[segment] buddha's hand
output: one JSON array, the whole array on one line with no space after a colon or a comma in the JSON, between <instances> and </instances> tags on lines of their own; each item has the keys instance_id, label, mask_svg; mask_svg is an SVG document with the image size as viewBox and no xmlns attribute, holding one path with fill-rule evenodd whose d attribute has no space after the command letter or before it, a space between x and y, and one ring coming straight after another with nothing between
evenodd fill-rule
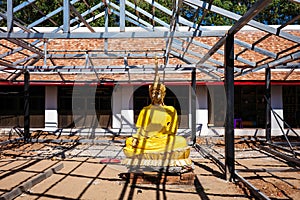
<instances>
[{"instance_id":1,"label":"buddha's hand","mask_svg":"<svg viewBox=\"0 0 300 200\"><path fill-rule=\"evenodd\" d=\"M132 141L132 145L133 147L137 147L138 145L138 139L137 138L133 138Z\"/></svg>"}]
</instances>

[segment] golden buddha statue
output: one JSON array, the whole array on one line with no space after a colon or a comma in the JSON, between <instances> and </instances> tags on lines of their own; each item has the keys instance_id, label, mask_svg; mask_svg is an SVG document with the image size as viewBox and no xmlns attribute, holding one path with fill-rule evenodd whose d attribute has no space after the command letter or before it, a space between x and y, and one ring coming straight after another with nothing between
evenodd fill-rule
<instances>
[{"instance_id":1,"label":"golden buddha statue","mask_svg":"<svg viewBox=\"0 0 300 200\"><path fill-rule=\"evenodd\" d=\"M168 106L164 105L164 99L166 92L166 88L164 84L160 83L158 74L157 63L154 83L149 86L149 94L152 101L151 104L143 108L140 113L136 122L137 132L130 137L126 139L126 145L123 150L126 157L123 161L123 164L134 166L157 167L180 167L184 168L191 166L192 162L189 158L190 151L190 147L188 147L186 139L181 136L177 136L178 118L176 109L172 106Z\"/></svg>"}]
</instances>

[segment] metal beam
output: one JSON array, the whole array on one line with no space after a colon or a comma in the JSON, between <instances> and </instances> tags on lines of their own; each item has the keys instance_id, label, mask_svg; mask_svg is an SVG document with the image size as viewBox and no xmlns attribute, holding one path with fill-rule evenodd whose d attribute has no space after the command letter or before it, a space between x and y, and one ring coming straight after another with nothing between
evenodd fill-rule
<instances>
[{"instance_id":1,"label":"metal beam","mask_svg":"<svg viewBox=\"0 0 300 200\"><path fill-rule=\"evenodd\" d=\"M32 23L27 26L28 29L30 29L30 28L38 26L39 24L49 19L55 15L61 12L62 11L64 11L64 7L60 7L56 9L45 16L44 16ZM69 3L73 4L79 1L80 0L73 0ZM67 22L69 20L65 19L63 19L67 21L66 22L67 23L69 22ZM68 0L63 0L66 1ZM66 17L68 17L67 15Z\"/></svg>"},{"instance_id":2,"label":"metal beam","mask_svg":"<svg viewBox=\"0 0 300 200\"><path fill-rule=\"evenodd\" d=\"M40 58L41 56L37 54L33 54L33 55L26 57L22 59L16 61L11 64L14 66L21 65L21 63L26 62L27 62L32 59Z\"/></svg>"},{"instance_id":3,"label":"metal beam","mask_svg":"<svg viewBox=\"0 0 300 200\"><path fill-rule=\"evenodd\" d=\"M235 38L235 44L239 45L247 49L247 50L251 50L261 54L269 57L274 59L277 58L277 54L270 51L264 49L260 47L258 47L253 44L251 44L247 43ZM237 53L237 57L238 56L245 52L244 51L240 51L242 52Z\"/></svg>"},{"instance_id":4,"label":"metal beam","mask_svg":"<svg viewBox=\"0 0 300 200\"><path fill-rule=\"evenodd\" d=\"M65 33L69 33L70 31L70 0L63 0L63 32Z\"/></svg>"},{"instance_id":5,"label":"metal beam","mask_svg":"<svg viewBox=\"0 0 300 200\"><path fill-rule=\"evenodd\" d=\"M218 73L224 74L224 70L208 64L203 64L200 68L198 67L197 69L206 74L212 77L213 79L221 81L221 77L217 74L214 72L220 72ZM171 51L170 53L175 56L181 58L184 62L189 63L194 63L197 61L193 59L186 56L182 57L180 56L182 55L177 52Z\"/></svg>"},{"instance_id":6,"label":"metal beam","mask_svg":"<svg viewBox=\"0 0 300 200\"><path fill-rule=\"evenodd\" d=\"M162 20L156 17L142 9L134 4L128 1L125 1L126 5L137 11L141 13L147 17L154 20L156 22L167 28L171 28L169 27L171 26Z\"/></svg>"},{"instance_id":7,"label":"metal beam","mask_svg":"<svg viewBox=\"0 0 300 200\"><path fill-rule=\"evenodd\" d=\"M102 6L103 6L103 3L100 3L96 5L82 14L82 16L85 16L98 9ZM5 55L10 55L18 52L21 53L23 53L19 51L23 50L23 48L17 48L10 52L7 52ZM38 40L35 41L31 43L31 45L35 45L37 47L43 44L37 45L40 41ZM63 25L52 31L54 32L58 32L59 30L63 30ZM70 21L71 24L76 22L77 20L78 22L78 18L75 18ZM44 17L44 20L49 19L51 15L48 15ZM94 20L98 18L98 14L97 16L93 17L93 21ZM78 1L76 0L77 1L72 1L72 3L76 3ZM22 62L21 60L14 63L18 63ZM0 57L0 58L4 56L4 55L3 53ZM76 27L72 29L76 29L79 27ZM92 20L87 20L87 22L91 21ZM41 23L40 19L39 21L38 19L39 23ZM28 30L30 30L26 28L28 27L25 28ZM58 11L60 10L55 10ZM27 60L29 59L28 57Z\"/></svg>"},{"instance_id":8,"label":"metal beam","mask_svg":"<svg viewBox=\"0 0 300 200\"><path fill-rule=\"evenodd\" d=\"M173 11L170 23L170 29L171 35L174 35L176 28L180 11L182 4L182 0L176 0L174 1L173 2ZM172 37L167 38L166 47L165 63L163 64L168 65L169 60L169 56L172 44L174 37L170 36Z\"/></svg>"},{"instance_id":9,"label":"metal beam","mask_svg":"<svg viewBox=\"0 0 300 200\"><path fill-rule=\"evenodd\" d=\"M9 63L5 62L1 60L0 61L0 65L2 66L13 67L13 65Z\"/></svg>"},{"instance_id":10,"label":"metal beam","mask_svg":"<svg viewBox=\"0 0 300 200\"><path fill-rule=\"evenodd\" d=\"M246 48L237 54L238 55L239 55L246 52L248 50L254 50L254 51L262 54L272 58L275 59L280 55L279 51L277 54L266 50L256 46L258 44L273 35L270 33L268 33L268 34L264 36L256 41L251 45L241 41L237 39L235 39L235 43L240 45ZM279 33L281 29L282 29L288 25L291 24L300 19L300 15L298 15L286 23L281 25L277 28L277 32Z\"/></svg>"},{"instance_id":11,"label":"metal beam","mask_svg":"<svg viewBox=\"0 0 300 200\"><path fill-rule=\"evenodd\" d=\"M90 25L83 17L76 9L72 4L69 4L69 6L72 11L80 20L91 32L95 32L95 31Z\"/></svg>"},{"instance_id":12,"label":"metal beam","mask_svg":"<svg viewBox=\"0 0 300 200\"><path fill-rule=\"evenodd\" d=\"M13 24L23 30L27 32L31 32L32 31L25 26L21 24L15 20L13 20ZM3 19L7 19L7 16L5 14L1 13L0 12L0 17L5 18ZM5 30L4 32L6 32ZM9 32L8 30L7 32ZM9 31L9 28L8 29Z\"/></svg>"},{"instance_id":13,"label":"metal beam","mask_svg":"<svg viewBox=\"0 0 300 200\"><path fill-rule=\"evenodd\" d=\"M191 142L193 146L196 144L196 69L195 67L192 71L191 76L191 127Z\"/></svg>"},{"instance_id":14,"label":"metal beam","mask_svg":"<svg viewBox=\"0 0 300 200\"><path fill-rule=\"evenodd\" d=\"M83 16L87 15L103 6L103 3L101 2L85 12L81 15ZM50 17L60 11L60 9L57 9L54 11L50 13L54 13L52 14L53 15L49 14L45 16L44 16L42 21L40 20L38 20L32 24L38 24L47 19L50 19ZM22 48L17 48L13 50L4 54L0 55L0 58L10 55L18 52L22 54L24 53L20 52L21 51L24 49ZM34 44L37 48L39 45L36 45L41 41L37 40L31 43L32 47ZM58 31L63 29L63 25L52 31L54 32L58 32ZM70 21L71 24L79 20L76 18L75 18ZM30 32L30 28L29 30L26 26L25 29L23 27L22 29L26 30L29 32ZM21 61L25 59L20 60L13 63L19 64L17 63L23 62ZM97 16L93 17L93 20L97 19L98 18L98 14ZM79 0L75 0L71 2L74 3L75 3ZM77 27L73 28L75 29L79 28ZM24 58L27 60L30 58ZM87 20L88 22L92 20ZM30 26L31 25L27 26L30 27ZM33 2L35 1L30 1ZM43 39L42 37L41 39ZM31 55L30 57L32 57Z\"/></svg>"},{"instance_id":15,"label":"metal beam","mask_svg":"<svg viewBox=\"0 0 300 200\"><path fill-rule=\"evenodd\" d=\"M173 49L171 50L175 51L175 49L182 51L183 51L183 52L180 57L181 58L183 58L187 55L185 54L189 54L195 56L200 59L201 57L202 59L203 55L196 52L190 51L191 50L187 50L182 46L174 43L173 45ZM219 67L223 67L224 63L220 61L210 58L209 60L208 58L208 61L216 65ZM198 62L196 61L196 59L194 63ZM241 70L236 70L239 71Z\"/></svg>"},{"instance_id":16,"label":"metal beam","mask_svg":"<svg viewBox=\"0 0 300 200\"><path fill-rule=\"evenodd\" d=\"M211 11L217 14L219 14L228 18L231 19L238 21L242 16L239 15L230 11L220 8L216 6L209 6L206 2L202 1L194 0L184 0L184 1L187 5L199 7L203 8L203 9ZM292 41L296 43L300 43L300 37L283 31L277 32L278 31L274 28L256 21L252 20L251 20L246 24L248 25L271 34L276 35L282 38Z\"/></svg>"},{"instance_id":17,"label":"metal beam","mask_svg":"<svg viewBox=\"0 0 300 200\"><path fill-rule=\"evenodd\" d=\"M153 29L151 27L152 25L139 17L125 10L125 15L124 20L126 20L131 23L136 25L137 26L144 28L146 30L153 31ZM116 9L111 9L112 12L117 15L121 17L121 7L111 2L110 5L112 7ZM117 10L120 10L120 12L115 11ZM121 32L123 32L122 30Z\"/></svg>"},{"instance_id":18,"label":"metal beam","mask_svg":"<svg viewBox=\"0 0 300 200\"><path fill-rule=\"evenodd\" d=\"M149 65L133 66L129 65L125 67L124 65L118 66L100 66L96 65L92 67L90 66L37 66L29 65L27 66L14 66L10 69L22 70L26 69L31 72L38 72L49 71L58 72L56 71L65 72L91 72L95 70L102 73L109 72L113 73L122 72L129 69L130 71L135 73L144 72L153 72L154 67L153 65ZM196 67L194 66L196 65L171 65L166 68L162 65L160 66L159 67L159 71L166 71L169 73L185 73L191 69ZM89 60L93 61L93 58Z\"/></svg>"},{"instance_id":19,"label":"metal beam","mask_svg":"<svg viewBox=\"0 0 300 200\"><path fill-rule=\"evenodd\" d=\"M276 60L260 66L253 69L245 70L240 74L236 76L240 76L248 74L259 70L264 69L268 67L273 67L280 66L284 64L288 63L292 61L300 59L300 51L296 51L298 52L295 52L280 58Z\"/></svg>"},{"instance_id":20,"label":"metal beam","mask_svg":"<svg viewBox=\"0 0 300 200\"><path fill-rule=\"evenodd\" d=\"M24 140L27 142L29 142L30 134L30 98L29 87L30 75L28 71L27 70L24 74Z\"/></svg>"},{"instance_id":21,"label":"metal beam","mask_svg":"<svg viewBox=\"0 0 300 200\"><path fill-rule=\"evenodd\" d=\"M206 11L208 10L204 10L204 13L203 13L199 22L197 25L195 32L196 33L199 29L200 31L201 24L208 12ZM196 26L196 24L195 24L198 18L200 8L198 7L194 13L193 16L193 22ZM189 38L191 39L187 39L188 45L186 47L186 51L192 43L194 39L194 37ZM212 4L213 0L211 0L207 3ZM184 57L185 53L184 51L183 55ZM188 29L191 30L191 28ZM188 41L189 40L191 41Z\"/></svg>"},{"instance_id":22,"label":"metal beam","mask_svg":"<svg viewBox=\"0 0 300 200\"><path fill-rule=\"evenodd\" d=\"M184 40L190 44L192 44L208 50L211 49L212 46L205 44L195 40L192 40L192 38L181 38L179 39ZM257 66L255 62L252 62L246 59L239 57L236 55L235 56L235 60L239 61L253 67ZM220 49L215 52L217 53L224 56L224 51ZM235 68L235 71L240 71L240 69ZM210 58L210 59L207 60L212 62L213 59ZM202 54L201 59L203 56ZM223 62L222 65L223 67Z\"/></svg>"},{"instance_id":23,"label":"metal beam","mask_svg":"<svg viewBox=\"0 0 300 200\"><path fill-rule=\"evenodd\" d=\"M120 14L119 19L120 27L120 31L123 32L125 31L125 0L120 0Z\"/></svg>"},{"instance_id":24,"label":"metal beam","mask_svg":"<svg viewBox=\"0 0 300 200\"><path fill-rule=\"evenodd\" d=\"M9 38L11 39L6 39L10 42L22 47L24 49L26 49L41 56L43 56L43 54L41 50L37 50L37 48L31 47L27 42L18 40L17 39L13 39Z\"/></svg>"},{"instance_id":25,"label":"metal beam","mask_svg":"<svg viewBox=\"0 0 300 200\"><path fill-rule=\"evenodd\" d=\"M163 6L155 1L151 0L143 0L150 4L156 8L157 8L163 12L170 16L172 16L172 11ZM191 22L180 16L178 18L178 22L183 25L188 26L192 28L196 28L195 27L194 23Z\"/></svg>"},{"instance_id":26,"label":"metal beam","mask_svg":"<svg viewBox=\"0 0 300 200\"><path fill-rule=\"evenodd\" d=\"M149 58L154 59L156 54L157 56L158 57L163 57L163 53L158 53L160 52L155 53L154 51L150 53L144 52L146 53L138 53L130 52L126 53L122 52L109 52L108 50L108 53L89 53L89 58L96 59L122 59L125 57L127 57L133 59L142 59ZM47 58L60 59L85 59L86 54L82 53L83 54L71 54L65 53L67 54L47 54Z\"/></svg>"},{"instance_id":27,"label":"metal beam","mask_svg":"<svg viewBox=\"0 0 300 200\"><path fill-rule=\"evenodd\" d=\"M232 33L226 37L225 48L225 81L226 101L227 105L226 107L225 130L225 176L227 181L234 181L235 170L234 145L234 128L233 124L234 120L234 54L234 34Z\"/></svg>"},{"instance_id":28,"label":"metal beam","mask_svg":"<svg viewBox=\"0 0 300 200\"><path fill-rule=\"evenodd\" d=\"M265 107L265 114L266 118L265 127L265 132L266 140L267 142L271 142L271 104L270 106L271 98L271 70L270 68L266 68L265 71L265 96L266 100Z\"/></svg>"},{"instance_id":29,"label":"metal beam","mask_svg":"<svg viewBox=\"0 0 300 200\"><path fill-rule=\"evenodd\" d=\"M165 38L172 37L172 34L168 31L160 31L150 32L142 31L144 32L138 31L140 32L110 32L84 33L84 34L76 32L74 33L18 33L6 33L0 32L0 39L6 39L10 38L19 39L111 39L134 38ZM219 37L224 35L226 31L200 31L197 36L200 37ZM185 31L176 31L173 36L174 37L188 38L193 36L193 32Z\"/></svg>"},{"instance_id":30,"label":"metal beam","mask_svg":"<svg viewBox=\"0 0 300 200\"><path fill-rule=\"evenodd\" d=\"M228 31L228 34L235 34L254 17L269 4L272 0L259 0L232 26ZM203 63L210 57L219 49L225 44L226 40L226 36L223 36L208 52L197 64L198 65L202 64ZM187 0L189 1L191 0Z\"/></svg>"},{"instance_id":31,"label":"metal beam","mask_svg":"<svg viewBox=\"0 0 300 200\"><path fill-rule=\"evenodd\" d=\"M22 9L27 6L36 1L37 0L29 0L25 1L14 8L13 9L13 13L14 13ZM3 20L2 16L1 18L0 16L0 21Z\"/></svg>"},{"instance_id":32,"label":"metal beam","mask_svg":"<svg viewBox=\"0 0 300 200\"><path fill-rule=\"evenodd\" d=\"M7 13L6 11L7 19L7 32L9 32L9 33L13 32L13 20L14 22L13 17L13 0L7 0Z\"/></svg>"}]
</instances>

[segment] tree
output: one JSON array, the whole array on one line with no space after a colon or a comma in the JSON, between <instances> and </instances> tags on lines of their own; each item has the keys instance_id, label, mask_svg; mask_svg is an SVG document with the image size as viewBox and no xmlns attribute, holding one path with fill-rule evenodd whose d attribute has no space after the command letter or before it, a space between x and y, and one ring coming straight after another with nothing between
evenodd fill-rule
<instances>
[{"instance_id":1,"label":"tree","mask_svg":"<svg viewBox=\"0 0 300 200\"><path fill-rule=\"evenodd\" d=\"M258 14L254 19L265 24L284 24L300 14L300 5L287 0L273 0L271 4ZM63 5L63 0L39 0L14 13L15 20L22 24L27 26L57 9ZM235 21L221 15L208 11L207 13L202 9L196 9L184 4L180 11L182 16L189 20L202 25L231 25L235 23ZM252 7L256 0L213 0L213 5L226 9L240 15L243 15ZM161 20L169 24L170 22L170 16L146 2L142 0L129 0L134 5L154 15ZM37 26L58 26L63 24L63 12L61 11L56 13L49 19L36 25ZM74 6L80 14L82 13L99 3L103 0L82 0L75 3ZM156 26L160 25L152 19L133 8L126 6L126 10L134 14L140 18ZM109 26L119 26L119 18L116 13L110 12L109 19ZM173 0L155 0L161 5L171 10L173 5ZM102 17L90 23L93 26L104 26L104 18ZM105 7L101 7L101 8L86 16L85 19L95 16L106 9ZM5 13L6 11L6 1L0 1L0 12ZM13 0L14 7L26 1L24 0ZM0 26L6 26L6 20L0 20ZM126 22L126 26L136 26L130 22ZM118 5L120 0L110 0ZM114 11L108 3L107 7L110 11ZM72 19L76 17L74 13L70 11ZM293 23L294 24L299 24L299 19ZM201 17L205 14L205 17Z\"/></svg>"}]
</instances>

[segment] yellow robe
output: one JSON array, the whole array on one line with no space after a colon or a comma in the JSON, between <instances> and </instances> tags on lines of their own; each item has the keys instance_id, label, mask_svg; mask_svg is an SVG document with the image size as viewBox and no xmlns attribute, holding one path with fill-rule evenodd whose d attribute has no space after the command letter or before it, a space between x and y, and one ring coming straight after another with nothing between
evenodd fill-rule
<instances>
[{"instance_id":1,"label":"yellow robe","mask_svg":"<svg viewBox=\"0 0 300 200\"><path fill-rule=\"evenodd\" d=\"M131 137L126 139L126 146L124 149L124 153L127 157L131 157L142 154L151 154L169 152L173 151L177 151L177 157L175 154L171 157L176 157L176 159L186 159L189 155L189 148L187 152L187 143L184 137L180 136L176 136L178 125L178 119L176 109L172 106L164 106L150 105L143 108L140 113L137 121L136 126L138 129L137 133Z\"/></svg>"}]
</instances>

